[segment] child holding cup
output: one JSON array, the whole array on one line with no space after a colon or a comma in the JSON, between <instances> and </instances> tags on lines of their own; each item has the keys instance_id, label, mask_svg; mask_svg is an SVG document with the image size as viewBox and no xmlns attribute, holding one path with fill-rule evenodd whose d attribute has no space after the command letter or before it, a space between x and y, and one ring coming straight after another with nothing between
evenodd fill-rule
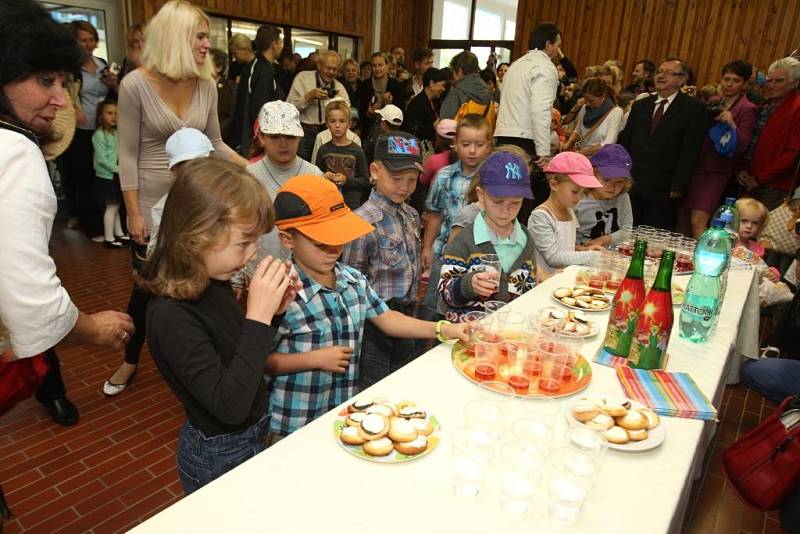
<instances>
[{"instance_id":1,"label":"child holding cup","mask_svg":"<svg viewBox=\"0 0 800 534\"><path fill-rule=\"evenodd\" d=\"M515 220L525 198L531 198L530 181L527 167L522 159L515 155L502 152L497 152L490 155L479 170L479 184L475 190L483 210L476 217L474 222L466 227L444 248L444 261L438 288L447 309L444 316L449 320L461 322L465 313L484 310L484 301L490 298L507 302L531 289L536 283L536 266L533 260L534 249L533 240L527 230Z\"/></svg>"}]
</instances>

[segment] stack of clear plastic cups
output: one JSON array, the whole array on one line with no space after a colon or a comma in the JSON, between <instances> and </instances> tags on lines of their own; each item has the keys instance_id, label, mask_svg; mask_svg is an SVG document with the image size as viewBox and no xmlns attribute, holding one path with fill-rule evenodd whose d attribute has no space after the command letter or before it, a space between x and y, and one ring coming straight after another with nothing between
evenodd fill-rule
<instances>
[{"instance_id":1,"label":"stack of clear plastic cups","mask_svg":"<svg viewBox=\"0 0 800 534\"><path fill-rule=\"evenodd\" d=\"M562 447L551 452L548 459L548 483L547 512L550 517L558 521L568 524L574 523L577 519L585 500L593 487L598 468L597 461L592 454L584 452L572 447Z\"/></svg>"},{"instance_id":2,"label":"stack of clear plastic cups","mask_svg":"<svg viewBox=\"0 0 800 534\"><path fill-rule=\"evenodd\" d=\"M546 464L546 451L529 442L521 441L513 441L503 445L500 450L498 466L498 478L500 494L500 505L502 510L507 513L517 515L523 515L530 510L537 487Z\"/></svg>"},{"instance_id":3,"label":"stack of clear plastic cups","mask_svg":"<svg viewBox=\"0 0 800 534\"><path fill-rule=\"evenodd\" d=\"M492 435L485 429L473 427L462 427L456 429L451 436L451 442L453 449L452 480L452 488L456 496L463 497L477 497L481 491L496 447L496 442Z\"/></svg>"}]
</instances>

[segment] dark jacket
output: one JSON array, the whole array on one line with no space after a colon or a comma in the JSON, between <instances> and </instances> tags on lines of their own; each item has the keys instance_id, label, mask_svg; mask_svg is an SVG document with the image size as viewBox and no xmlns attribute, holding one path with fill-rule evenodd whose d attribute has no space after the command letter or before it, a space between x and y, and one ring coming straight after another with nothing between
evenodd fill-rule
<instances>
[{"instance_id":1,"label":"dark jacket","mask_svg":"<svg viewBox=\"0 0 800 534\"><path fill-rule=\"evenodd\" d=\"M355 105L358 103L358 92L361 87L364 83L359 79L356 83L356 87L354 90L352 87L342 76L338 80L345 88L351 103Z\"/></svg>"},{"instance_id":2,"label":"dark jacket","mask_svg":"<svg viewBox=\"0 0 800 534\"><path fill-rule=\"evenodd\" d=\"M669 198L671 192L686 193L706 134L706 116L705 106L698 100L679 91L674 100L669 106L657 128L651 134L651 123L657 96L650 96L635 102L630 113L625 129L620 133L618 142L628 150L632 159L632 173L634 180L634 191L645 199L658 200Z\"/></svg>"},{"instance_id":3,"label":"dark jacket","mask_svg":"<svg viewBox=\"0 0 800 534\"><path fill-rule=\"evenodd\" d=\"M252 126L261 108L265 103L276 100L281 100L285 98L283 91L278 84L275 75L275 65L267 60L262 56L258 56L243 69L241 73L237 94L236 108L233 132L232 136L240 147L240 154L249 154L250 145L252 138Z\"/></svg>"},{"instance_id":4,"label":"dark jacket","mask_svg":"<svg viewBox=\"0 0 800 534\"><path fill-rule=\"evenodd\" d=\"M436 110L436 103L431 101L423 90L411 100L404 114L403 130L412 134L422 140L427 140L431 142L435 141L435 129L434 124L438 117L438 113Z\"/></svg>"},{"instance_id":5,"label":"dark jacket","mask_svg":"<svg viewBox=\"0 0 800 534\"><path fill-rule=\"evenodd\" d=\"M374 95L374 90L371 80L366 80L357 91L355 103L358 107L359 115L359 123L361 130L361 138L368 138L377 124L378 117L368 115L368 110L372 99ZM389 77L386 91L392 94L392 104L403 110L404 109L403 92L400 82L394 78Z\"/></svg>"},{"instance_id":6,"label":"dark jacket","mask_svg":"<svg viewBox=\"0 0 800 534\"><path fill-rule=\"evenodd\" d=\"M230 146L236 146L237 142L233 139L234 121L234 115L236 107L237 87L236 83L231 80L221 80L217 82L217 93L218 95L217 108L221 135L226 144Z\"/></svg>"},{"instance_id":7,"label":"dark jacket","mask_svg":"<svg viewBox=\"0 0 800 534\"><path fill-rule=\"evenodd\" d=\"M457 82L451 89L442 103L440 114L441 118L446 119L453 119L456 115L462 104L471 100L483 105L489 104L490 100L487 86L477 73L473 73L466 76Z\"/></svg>"}]
</instances>

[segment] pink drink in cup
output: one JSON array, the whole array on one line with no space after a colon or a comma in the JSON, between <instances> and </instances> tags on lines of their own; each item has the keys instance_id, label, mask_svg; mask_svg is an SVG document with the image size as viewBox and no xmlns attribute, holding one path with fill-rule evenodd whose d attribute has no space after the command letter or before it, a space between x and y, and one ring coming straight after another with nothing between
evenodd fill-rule
<instances>
[{"instance_id":1,"label":"pink drink in cup","mask_svg":"<svg viewBox=\"0 0 800 534\"><path fill-rule=\"evenodd\" d=\"M553 393L560 390L562 382L563 368L566 364L568 350L565 345L554 340L545 340L539 342L537 349L537 355L541 357L542 367L538 383L538 389L543 392L548 393Z\"/></svg>"},{"instance_id":2,"label":"pink drink in cup","mask_svg":"<svg viewBox=\"0 0 800 534\"><path fill-rule=\"evenodd\" d=\"M483 381L494 380L496 375L500 357L500 353L502 342L497 335L490 332L481 332L476 335L475 342L475 363L474 372L476 380L483 382Z\"/></svg>"}]
</instances>

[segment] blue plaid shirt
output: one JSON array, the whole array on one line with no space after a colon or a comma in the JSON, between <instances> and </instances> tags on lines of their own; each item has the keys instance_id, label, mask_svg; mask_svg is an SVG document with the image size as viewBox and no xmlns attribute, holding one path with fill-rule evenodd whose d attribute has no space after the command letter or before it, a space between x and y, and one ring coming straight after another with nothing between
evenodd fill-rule
<instances>
[{"instance_id":1,"label":"blue plaid shirt","mask_svg":"<svg viewBox=\"0 0 800 534\"><path fill-rule=\"evenodd\" d=\"M292 354L333 346L349 346L353 348L352 360L345 374L315 370L269 377L269 431L284 435L291 433L355 395L361 344L365 321L387 312L388 308L371 286L363 274L338 262L335 268L336 289L332 290L318 283L303 272L295 261L294 265L303 288L288 308L283 321L277 330L277 352Z\"/></svg>"},{"instance_id":2,"label":"blue plaid shirt","mask_svg":"<svg viewBox=\"0 0 800 534\"><path fill-rule=\"evenodd\" d=\"M397 204L373 189L368 200L354 212L374 226L374 231L348 244L343 251L341 261L361 272L367 274L370 284L384 300L395 300L402 304L407 304L415 300L419 281L420 255L420 218L416 210L407 204Z\"/></svg>"},{"instance_id":3,"label":"blue plaid shirt","mask_svg":"<svg viewBox=\"0 0 800 534\"><path fill-rule=\"evenodd\" d=\"M428 194L426 205L427 211L442 214L442 223L439 235L433 245L433 258L441 258L451 230L451 225L459 210L467 204L466 195L471 177L465 176L462 171L461 162L456 162L439 170Z\"/></svg>"}]
</instances>

